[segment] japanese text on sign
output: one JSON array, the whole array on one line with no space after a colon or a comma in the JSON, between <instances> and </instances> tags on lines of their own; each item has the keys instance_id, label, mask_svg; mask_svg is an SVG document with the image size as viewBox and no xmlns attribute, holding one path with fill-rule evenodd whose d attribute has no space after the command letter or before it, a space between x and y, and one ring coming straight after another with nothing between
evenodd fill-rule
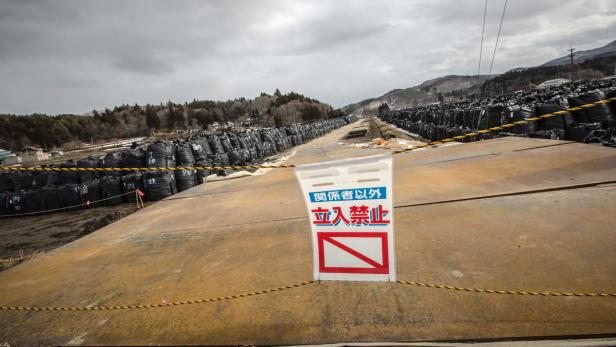
<instances>
[{"instance_id":1,"label":"japanese text on sign","mask_svg":"<svg viewBox=\"0 0 616 347\"><path fill-rule=\"evenodd\" d=\"M390 155L378 156L345 160L309 165L297 166L296 173L307 205L313 242L314 278L320 280L395 281L394 241L393 234L392 173L392 161Z\"/></svg>"},{"instance_id":2,"label":"japanese text on sign","mask_svg":"<svg viewBox=\"0 0 616 347\"><path fill-rule=\"evenodd\" d=\"M349 189L339 190L335 190L315 192L310 192L310 198L311 202L345 201L360 200L382 199L386 199L386 191L385 187L376 187L372 188Z\"/></svg>"}]
</instances>

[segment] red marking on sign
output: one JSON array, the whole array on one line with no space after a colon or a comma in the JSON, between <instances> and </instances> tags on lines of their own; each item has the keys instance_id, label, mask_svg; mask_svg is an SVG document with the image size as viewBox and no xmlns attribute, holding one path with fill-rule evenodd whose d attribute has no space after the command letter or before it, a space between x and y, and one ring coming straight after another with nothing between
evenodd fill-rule
<instances>
[{"instance_id":1,"label":"red marking on sign","mask_svg":"<svg viewBox=\"0 0 616 347\"><path fill-rule=\"evenodd\" d=\"M356 225L367 225L370 223L369 220L369 215L368 206L362 205L358 206L351 206L350 209L351 220L351 224Z\"/></svg>"},{"instance_id":2,"label":"red marking on sign","mask_svg":"<svg viewBox=\"0 0 616 347\"><path fill-rule=\"evenodd\" d=\"M385 220L384 218L389 212L388 210L384 210L380 204L377 208L372 208L371 219L371 224L382 224L382 225L391 223L390 222L390 220Z\"/></svg>"},{"instance_id":3,"label":"red marking on sign","mask_svg":"<svg viewBox=\"0 0 616 347\"><path fill-rule=\"evenodd\" d=\"M312 224L319 225L329 225L332 223L329 219L329 209L325 209L321 207L319 207L316 209L311 210L315 215L316 220L312 222L314 223Z\"/></svg>"},{"instance_id":4,"label":"red marking on sign","mask_svg":"<svg viewBox=\"0 0 616 347\"><path fill-rule=\"evenodd\" d=\"M331 212L329 208L319 207L315 209L311 209L315 219L312 223L318 226L336 226L342 222L344 225L351 226L381 226L390 224L390 221L383 218L389 214L389 210L384 210L381 204L373 208L368 212L369 207L364 205L354 205L349 207L350 215L350 220L346 218L341 206L333 206ZM336 214L333 220L330 219L332 213Z\"/></svg>"},{"instance_id":5,"label":"red marking on sign","mask_svg":"<svg viewBox=\"0 0 616 347\"><path fill-rule=\"evenodd\" d=\"M345 225L349 225L349 220L346 218L345 217L342 211L341 207L333 207L332 210L336 212L336 215L332 222L333 225L338 225L341 221L344 222Z\"/></svg>"},{"instance_id":6,"label":"red marking on sign","mask_svg":"<svg viewBox=\"0 0 616 347\"><path fill-rule=\"evenodd\" d=\"M366 274L389 274L389 262L387 236L387 232L318 232L317 237L319 260L319 271L323 273L343 273ZM336 237L381 238L382 264L351 248L332 238ZM325 266L325 256L324 245L325 241L352 255L368 264L373 268L341 267L331 267Z\"/></svg>"}]
</instances>

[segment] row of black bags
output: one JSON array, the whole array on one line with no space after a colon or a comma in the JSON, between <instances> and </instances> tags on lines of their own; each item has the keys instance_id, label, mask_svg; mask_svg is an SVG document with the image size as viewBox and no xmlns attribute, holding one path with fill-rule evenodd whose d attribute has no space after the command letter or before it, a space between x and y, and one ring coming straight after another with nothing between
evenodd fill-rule
<instances>
[{"instance_id":1,"label":"row of black bags","mask_svg":"<svg viewBox=\"0 0 616 347\"><path fill-rule=\"evenodd\" d=\"M539 91L514 93L493 98L484 98L470 102L446 103L395 110L386 110L378 116L384 120L430 141L436 141L476 131L511 123L529 118L588 104L611 98L616 97L616 80L603 80L572 83ZM569 140L588 143L600 143L610 146L616 146L616 100L569 112L553 117L510 128L497 134L491 133L474 138L485 139L503 136L525 136L539 138Z\"/></svg>"},{"instance_id":2,"label":"row of black bags","mask_svg":"<svg viewBox=\"0 0 616 347\"><path fill-rule=\"evenodd\" d=\"M180 168L168 171L98 171L0 172L0 214L18 214L53 210L74 206L111 206L126 202L134 202L136 198L135 190L143 191L145 200L157 201L205 182L207 176L214 173L227 174L229 170L194 170L193 166L230 166L251 165L261 163L265 158L319 136L354 121L355 117L342 117L306 124L299 124L278 128L265 128L229 133L201 133L183 141L176 142L158 141L142 147L134 146L130 149L107 154L101 158L91 157L56 165L63 168Z\"/></svg>"}]
</instances>

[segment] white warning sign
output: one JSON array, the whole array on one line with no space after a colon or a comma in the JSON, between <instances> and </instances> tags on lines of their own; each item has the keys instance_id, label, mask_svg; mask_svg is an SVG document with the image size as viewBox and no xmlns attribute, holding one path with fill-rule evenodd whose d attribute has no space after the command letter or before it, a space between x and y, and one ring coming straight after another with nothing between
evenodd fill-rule
<instances>
[{"instance_id":1,"label":"white warning sign","mask_svg":"<svg viewBox=\"0 0 616 347\"><path fill-rule=\"evenodd\" d=\"M392 159L390 154L298 166L295 170L307 205L312 235L315 280L380 281L395 281L392 187Z\"/></svg>"}]
</instances>

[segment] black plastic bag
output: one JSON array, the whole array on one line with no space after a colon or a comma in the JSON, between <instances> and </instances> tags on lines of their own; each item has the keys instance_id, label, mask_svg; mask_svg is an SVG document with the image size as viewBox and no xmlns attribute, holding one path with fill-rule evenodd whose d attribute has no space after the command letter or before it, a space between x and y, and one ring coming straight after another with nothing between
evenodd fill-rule
<instances>
[{"instance_id":1,"label":"black plastic bag","mask_svg":"<svg viewBox=\"0 0 616 347\"><path fill-rule=\"evenodd\" d=\"M122 191L121 178L116 176L108 176L101 178L100 183L101 199L106 199L101 203L105 206L115 206L120 204L123 202L122 197Z\"/></svg>"},{"instance_id":2,"label":"black plastic bag","mask_svg":"<svg viewBox=\"0 0 616 347\"><path fill-rule=\"evenodd\" d=\"M184 169L175 171L175 176L177 191L181 192L191 188L197 185L197 179L196 170L190 169Z\"/></svg>"},{"instance_id":3,"label":"black plastic bag","mask_svg":"<svg viewBox=\"0 0 616 347\"><path fill-rule=\"evenodd\" d=\"M144 177L144 186L146 194L148 200L152 201L156 201L161 200L172 195L176 193L177 191L174 174L167 172L147 172Z\"/></svg>"},{"instance_id":4,"label":"black plastic bag","mask_svg":"<svg viewBox=\"0 0 616 347\"><path fill-rule=\"evenodd\" d=\"M173 168L176 166L175 147L173 144L159 141L149 145L146 151L146 167L167 168Z\"/></svg>"},{"instance_id":5,"label":"black plastic bag","mask_svg":"<svg viewBox=\"0 0 616 347\"><path fill-rule=\"evenodd\" d=\"M122 163L122 167L127 168L141 168L145 167L145 158L146 154L144 150L140 148L133 148L128 150L121 152ZM125 171L123 173L127 175L128 171Z\"/></svg>"},{"instance_id":6,"label":"black plastic bag","mask_svg":"<svg viewBox=\"0 0 616 347\"><path fill-rule=\"evenodd\" d=\"M124 202L136 202L136 194L132 193L132 194L124 194L129 193L133 192L138 189L139 191L145 192L143 181L143 174L140 172L134 172L129 174L122 176L121 185L122 183L122 190L123 196L122 198Z\"/></svg>"}]
</instances>

